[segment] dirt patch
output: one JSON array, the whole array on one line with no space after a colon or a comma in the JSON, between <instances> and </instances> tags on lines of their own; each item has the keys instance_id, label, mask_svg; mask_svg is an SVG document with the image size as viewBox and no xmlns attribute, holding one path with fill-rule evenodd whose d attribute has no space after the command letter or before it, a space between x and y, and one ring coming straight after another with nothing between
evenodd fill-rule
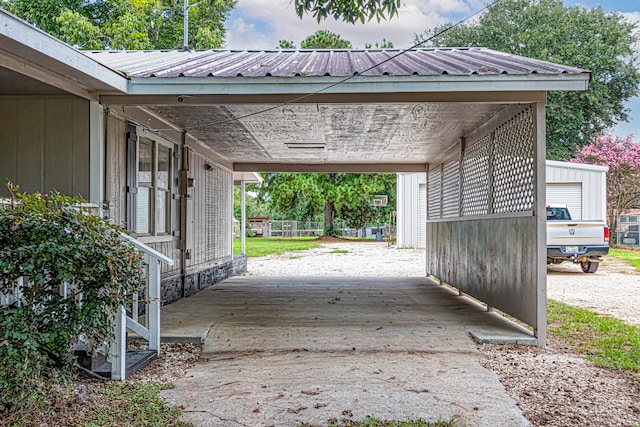
<instances>
[{"instance_id":1,"label":"dirt patch","mask_svg":"<svg viewBox=\"0 0 640 427\"><path fill-rule=\"evenodd\" d=\"M322 236L315 239L318 241L325 243L352 243L365 242L363 243L372 242L369 240L355 239L350 239L331 236Z\"/></svg>"}]
</instances>

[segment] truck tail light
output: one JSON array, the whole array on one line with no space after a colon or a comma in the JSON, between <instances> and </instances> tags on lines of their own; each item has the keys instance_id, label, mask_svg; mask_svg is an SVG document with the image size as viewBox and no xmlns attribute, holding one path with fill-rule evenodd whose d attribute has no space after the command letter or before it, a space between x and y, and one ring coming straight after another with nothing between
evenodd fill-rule
<instances>
[{"instance_id":1,"label":"truck tail light","mask_svg":"<svg viewBox=\"0 0 640 427\"><path fill-rule=\"evenodd\" d=\"M610 234L609 228L610 227L606 226L604 228L604 240L606 244L609 244Z\"/></svg>"}]
</instances>

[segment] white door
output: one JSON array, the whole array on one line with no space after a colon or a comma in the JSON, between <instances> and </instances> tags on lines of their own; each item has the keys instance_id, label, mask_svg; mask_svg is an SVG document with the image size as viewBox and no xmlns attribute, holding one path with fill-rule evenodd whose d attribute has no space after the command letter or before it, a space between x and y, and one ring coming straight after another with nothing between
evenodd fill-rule
<instances>
[{"instance_id":1,"label":"white door","mask_svg":"<svg viewBox=\"0 0 640 427\"><path fill-rule=\"evenodd\" d=\"M558 205L567 206L571 212L573 219L582 220L582 183L546 183L546 205Z\"/></svg>"},{"instance_id":2,"label":"white door","mask_svg":"<svg viewBox=\"0 0 640 427\"><path fill-rule=\"evenodd\" d=\"M418 234L418 240L417 247L422 248L426 248L426 215L427 211L426 200L427 188L426 184L420 184L419 189L418 220L417 230Z\"/></svg>"}]
</instances>

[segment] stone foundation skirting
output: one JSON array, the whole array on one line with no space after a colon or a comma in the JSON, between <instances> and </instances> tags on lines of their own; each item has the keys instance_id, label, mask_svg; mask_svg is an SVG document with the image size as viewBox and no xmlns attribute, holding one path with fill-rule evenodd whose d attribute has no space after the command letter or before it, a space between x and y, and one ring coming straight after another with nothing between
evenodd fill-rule
<instances>
[{"instance_id":1,"label":"stone foundation skirting","mask_svg":"<svg viewBox=\"0 0 640 427\"><path fill-rule=\"evenodd\" d=\"M245 272L247 267L247 259L246 255L234 255L233 260L225 262L203 270L190 274L185 277L184 288L179 274L177 275L173 272L165 277L162 277L161 284L161 298L163 304L169 304L183 298L191 295L214 284L218 283L228 278Z\"/></svg>"}]
</instances>

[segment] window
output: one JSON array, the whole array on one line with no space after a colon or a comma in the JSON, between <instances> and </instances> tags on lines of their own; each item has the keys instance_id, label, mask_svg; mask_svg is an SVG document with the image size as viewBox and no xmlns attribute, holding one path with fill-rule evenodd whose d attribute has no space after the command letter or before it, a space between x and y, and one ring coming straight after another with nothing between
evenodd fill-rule
<instances>
[{"instance_id":1,"label":"window","mask_svg":"<svg viewBox=\"0 0 640 427\"><path fill-rule=\"evenodd\" d=\"M138 155L137 182L138 190L136 220L136 233L141 236L149 236L166 235L170 233L171 193L171 149L152 140L140 137L138 145Z\"/></svg>"}]
</instances>

